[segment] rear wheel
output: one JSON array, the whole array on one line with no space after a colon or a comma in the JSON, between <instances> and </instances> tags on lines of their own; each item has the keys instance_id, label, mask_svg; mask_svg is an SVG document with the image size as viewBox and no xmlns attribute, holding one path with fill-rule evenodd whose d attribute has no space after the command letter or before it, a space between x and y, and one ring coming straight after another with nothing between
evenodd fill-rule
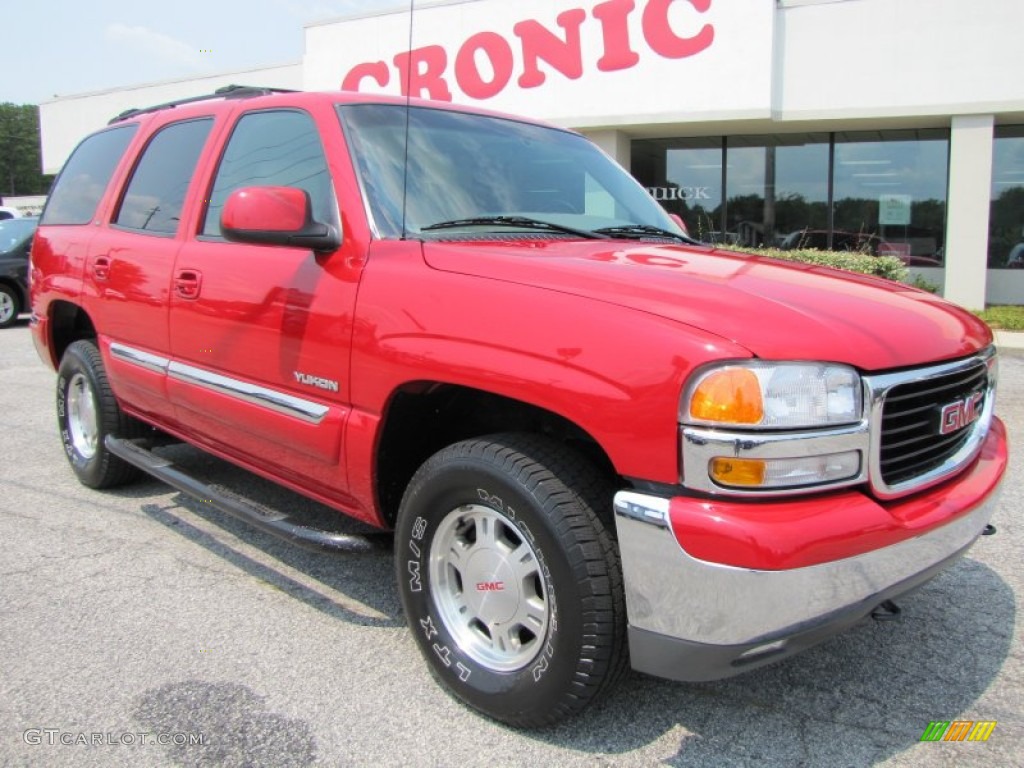
<instances>
[{"instance_id":1,"label":"rear wheel","mask_svg":"<svg viewBox=\"0 0 1024 768\"><path fill-rule=\"evenodd\" d=\"M146 427L122 412L109 386L99 351L92 341L80 340L71 344L64 353L58 372L56 399L58 423L65 452L71 466L80 482L89 487L100 489L127 483L141 475L139 470L110 453L105 447L104 440L108 433L120 437L134 437L145 433Z\"/></svg>"},{"instance_id":2,"label":"rear wheel","mask_svg":"<svg viewBox=\"0 0 1024 768\"><path fill-rule=\"evenodd\" d=\"M9 327L14 324L21 310L19 297L12 287L5 284L0 284L0 329Z\"/></svg>"},{"instance_id":3,"label":"rear wheel","mask_svg":"<svg viewBox=\"0 0 1024 768\"><path fill-rule=\"evenodd\" d=\"M439 452L420 468L404 496L396 531L397 572L401 596L411 630L435 675L451 692L474 708L510 725L532 727L550 724L579 711L611 689L627 667L624 600L616 546L597 513L611 506L613 487L586 462L552 441L529 435L500 435L458 443Z\"/></svg>"}]
</instances>

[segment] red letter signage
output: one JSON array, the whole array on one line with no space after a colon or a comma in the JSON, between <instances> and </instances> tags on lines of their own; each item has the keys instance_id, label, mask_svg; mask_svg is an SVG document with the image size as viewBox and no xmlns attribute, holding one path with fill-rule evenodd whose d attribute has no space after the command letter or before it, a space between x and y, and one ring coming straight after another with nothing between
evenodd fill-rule
<instances>
[{"instance_id":1,"label":"red letter signage","mask_svg":"<svg viewBox=\"0 0 1024 768\"><path fill-rule=\"evenodd\" d=\"M633 0L611 0L593 8L592 15L602 23L604 54L596 65L600 71L613 71L631 68L639 62L639 56L630 46L628 19L635 7Z\"/></svg>"},{"instance_id":2,"label":"red letter signage","mask_svg":"<svg viewBox=\"0 0 1024 768\"><path fill-rule=\"evenodd\" d=\"M400 53L394 57L394 63L401 77L402 96L422 97L425 90L428 98L441 101L452 101L452 95L444 78L444 73L447 66L447 54L442 46L426 46L407 53Z\"/></svg>"},{"instance_id":3,"label":"red letter signage","mask_svg":"<svg viewBox=\"0 0 1024 768\"><path fill-rule=\"evenodd\" d=\"M543 85L547 76L538 68L538 61L542 59L569 79L577 79L582 76L583 70L580 28L587 15L582 9L574 9L561 14L556 19L557 23L565 32L565 38L561 39L534 20L529 20L516 24L513 29L515 34L521 39L523 56L523 73L517 81L521 88L531 88Z\"/></svg>"},{"instance_id":4,"label":"red letter signage","mask_svg":"<svg viewBox=\"0 0 1024 768\"><path fill-rule=\"evenodd\" d=\"M352 68L343 80L341 90L350 91L359 91L363 79L369 78L375 81L380 87L384 87L388 84L390 77L387 65L382 61L377 62L360 64Z\"/></svg>"},{"instance_id":5,"label":"red letter signage","mask_svg":"<svg viewBox=\"0 0 1024 768\"><path fill-rule=\"evenodd\" d=\"M678 36L671 28L669 21L669 8L675 0L650 0L643 14L643 26L645 37L652 50L665 57L675 59L694 55L708 48L714 41L714 28L707 23L695 37L686 38ZM710 8L711 0L688 0L698 12L704 13Z\"/></svg>"},{"instance_id":6,"label":"red letter signage","mask_svg":"<svg viewBox=\"0 0 1024 768\"><path fill-rule=\"evenodd\" d=\"M569 80L579 80L585 73L584 51L600 53L596 61L588 63L602 73L632 69L640 63L641 56L633 47L630 23L638 4L635 0L605 0L592 6L590 14L600 27L600 39L593 28L585 46L584 27L589 18L585 8L573 8L560 13L555 20L561 31L553 31L536 20L528 18L513 25L512 30L519 43L519 51L513 50L512 39L494 31L480 31L467 38L454 54L454 72L449 72L450 51L454 51L454 45L430 45L397 54L393 60L403 95L452 102L451 77L468 98L479 101L493 98L507 89L520 63L516 53L521 52L521 70L516 82L520 89L538 88L546 83L550 72L557 72ZM640 19L633 19L634 26L641 26L649 51L667 59L681 59L701 53L715 42L715 26L707 22L690 37L672 25L673 0L645 0ZM383 89L395 80L384 61L372 61L354 65L344 77L341 89L359 91L368 81ZM700 14L708 13L714 0L678 0L687 3Z\"/></svg>"},{"instance_id":7,"label":"red letter signage","mask_svg":"<svg viewBox=\"0 0 1024 768\"><path fill-rule=\"evenodd\" d=\"M507 41L498 34L491 32L483 32L472 36L464 43L457 54L455 70L458 86L471 98L482 100L490 98L503 91L512 77L514 61L512 51ZM477 59L477 52L485 54L491 65L494 74L490 80L486 80L480 72Z\"/></svg>"}]
</instances>

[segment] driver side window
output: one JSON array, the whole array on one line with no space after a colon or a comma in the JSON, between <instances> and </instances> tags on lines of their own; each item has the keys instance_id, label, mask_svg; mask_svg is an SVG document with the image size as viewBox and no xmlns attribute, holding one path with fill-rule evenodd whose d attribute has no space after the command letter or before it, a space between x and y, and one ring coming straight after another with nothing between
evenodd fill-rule
<instances>
[{"instance_id":1,"label":"driver side window","mask_svg":"<svg viewBox=\"0 0 1024 768\"><path fill-rule=\"evenodd\" d=\"M227 197L238 188L256 186L282 186L304 189L309 195L313 217L320 222L337 224L337 207L324 153L314 121L304 112L288 110L249 112L239 120L228 142L216 174L205 217L202 235L221 237L220 216Z\"/></svg>"}]
</instances>

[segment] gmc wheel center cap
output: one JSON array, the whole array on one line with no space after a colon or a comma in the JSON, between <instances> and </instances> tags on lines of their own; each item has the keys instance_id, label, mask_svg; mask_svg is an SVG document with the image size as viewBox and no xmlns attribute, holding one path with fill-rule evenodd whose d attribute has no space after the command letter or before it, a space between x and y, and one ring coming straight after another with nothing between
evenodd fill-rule
<instances>
[{"instance_id":1,"label":"gmc wheel center cap","mask_svg":"<svg viewBox=\"0 0 1024 768\"><path fill-rule=\"evenodd\" d=\"M515 582L513 570L502 553L491 548L475 552L470 558L465 573L467 578L463 586L467 604L480 620L487 624L500 624L508 622L516 615L521 597L521 589Z\"/></svg>"}]
</instances>

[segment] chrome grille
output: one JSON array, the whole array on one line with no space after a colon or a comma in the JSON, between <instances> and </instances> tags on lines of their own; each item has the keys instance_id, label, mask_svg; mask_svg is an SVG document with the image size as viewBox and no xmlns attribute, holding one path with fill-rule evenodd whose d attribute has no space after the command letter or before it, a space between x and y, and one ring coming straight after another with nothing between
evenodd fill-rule
<instances>
[{"instance_id":1,"label":"chrome grille","mask_svg":"<svg viewBox=\"0 0 1024 768\"><path fill-rule=\"evenodd\" d=\"M956 473L976 456L992 418L994 376L990 374L990 364L994 358L994 350L989 349L975 357L943 365L866 378L872 406L872 459L871 478L873 489L883 497L895 497L936 483ZM954 421L943 435L943 410L968 401L978 417L965 425Z\"/></svg>"},{"instance_id":2,"label":"chrome grille","mask_svg":"<svg viewBox=\"0 0 1024 768\"><path fill-rule=\"evenodd\" d=\"M902 483L936 468L963 446L974 427L973 422L945 435L940 432L943 406L966 399L974 393L986 393L988 377L987 367L980 361L969 369L939 377L893 387L886 396L883 410L880 464L882 477L889 486ZM978 414L983 413L983 402L978 404Z\"/></svg>"}]
</instances>

